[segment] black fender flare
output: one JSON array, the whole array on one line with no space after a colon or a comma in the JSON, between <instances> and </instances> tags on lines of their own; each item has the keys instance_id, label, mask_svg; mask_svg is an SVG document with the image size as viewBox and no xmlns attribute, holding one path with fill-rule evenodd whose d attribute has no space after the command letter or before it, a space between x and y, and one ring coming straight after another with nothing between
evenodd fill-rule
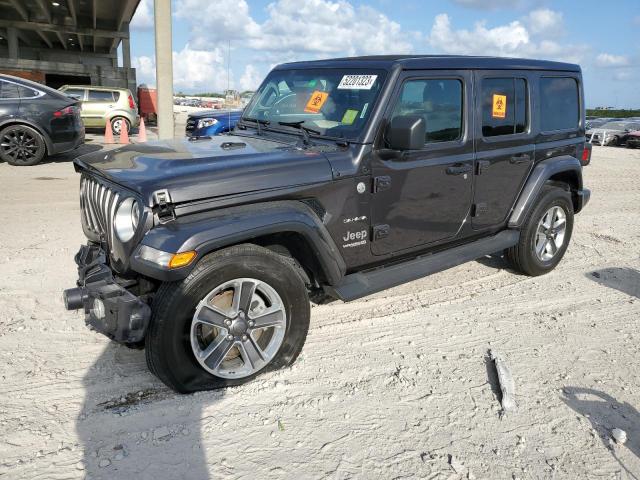
<instances>
[{"instance_id":1,"label":"black fender flare","mask_svg":"<svg viewBox=\"0 0 640 480\"><path fill-rule=\"evenodd\" d=\"M192 214L180 217L173 221L156 226L147 233L131 258L131 269L144 275L163 281L176 281L187 277L197 262L174 270L163 269L140 258L138 252L142 244L164 252L175 253L196 250L198 259L213 251L233 245L251 241L262 236L279 233L290 232L302 235L311 248L320 266L323 276L329 284L338 284L346 272L346 265L335 243L321 220L309 206L299 201L273 201Z\"/></svg>"},{"instance_id":2,"label":"black fender flare","mask_svg":"<svg viewBox=\"0 0 640 480\"><path fill-rule=\"evenodd\" d=\"M0 130L4 129L6 126L13 125L22 125L30 127L40 133L44 140L46 147L46 153L49 154L53 151L53 143L47 132L44 131L40 126L35 123L25 119L18 117L9 118L4 121L0 124Z\"/></svg>"},{"instance_id":3,"label":"black fender flare","mask_svg":"<svg viewBox=\"0 0 640 480\"><path fill-rule=\"evenodd\" d=\"M576 196L578 201L573 203L577 207L575 211L577 213L588 200L588 190L583 190L582 170L582 166L579 160L572 156L566 155L547 159L537 163L524 186L509 218L508 225L509 228L519 228L523 223L527 213L533 206L537 200L540 193L546 182L555 175L563 173L569 173L575 176L577 182L572 191L572 195ZM586 202L583 196L587 197Z\"/></svg>"}]
</instances>

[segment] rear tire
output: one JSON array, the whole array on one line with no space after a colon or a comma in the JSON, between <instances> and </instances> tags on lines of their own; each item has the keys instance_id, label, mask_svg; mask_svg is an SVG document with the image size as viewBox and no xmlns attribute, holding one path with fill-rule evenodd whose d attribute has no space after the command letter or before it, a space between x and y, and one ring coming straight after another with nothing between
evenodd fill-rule
<instances>
[{"instance_id":1,"label":"rear tire","mask_svg":"<svg viewBox=\"0 0 640 480\"><path fill-rule=\"evenodd\" d=\"M12 125L0 131L0 158L10 164L16 166L30 166L35 165L43 159L46 153L46 144L41 134L36 130L25 125Z\"/></svg>"},{"instance_id":2,"label":"rear tire","mask_svg":"<svg viewBox=\"0 0 640 480\"><path fill-rule=\"evenodd\" d=\"M219 251L203 258L187 278L181 281L163 284L156 293L152 309L152 317L145 341L146 357L149 368L163 383L178 392L183 393L214 389L246 383L262 373L291 365L302 350L309 327L310 307L306 288L302 278L287 259L262 247L251 245L239 245ZM261 326L268 316L274 326ZM245 285L252 285L253 289L245 290ZM228 301L229 305L223 306L220 302ZM277 312L277 318L267 312Z\"/></svg>"},{"instance_id":3,"label":"rear tire","mask_svg":"<svg viewBox=\"0 0 640 480\"><path fill-rule=\"evenodd\" d=\"M570 194L565 190L555 186L547 185L543 190L535 207L530 210L522 227L519 243L507 250L507 258L515 269L530 276L538 276L549 272L555 268L563 257L570 241L573 227L573 206Z\"/></svg>"},{"instance_id":4,"label":"rear tire","mask_svg":"<svg viewBox=\"0 0 640 480\"><path fill-rule=\"evenodd\" d=\"M123 124L126 125L127 133L131 133L131 124L127 118L119 116L113 118L110 120L113 134L116 135L120 135Z\"/></svg>"}]
</instances>

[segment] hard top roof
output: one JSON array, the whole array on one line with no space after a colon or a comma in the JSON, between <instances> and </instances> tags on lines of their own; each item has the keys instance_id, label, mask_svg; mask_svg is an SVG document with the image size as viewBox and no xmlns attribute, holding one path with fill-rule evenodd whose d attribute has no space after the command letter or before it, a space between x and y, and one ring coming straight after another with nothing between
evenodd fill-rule
<instances>
[{"instance_id":1,"label":"hard top roof","mask_svg":"<svg viewBox=\"0 0 640 480\"><path fill-rule=\"evenodd\" d=\"M543 60L497 57L449 55L378 55L374 56L344 57L340 58L288 63L278 65L276 69L305 68L327 68L332 67L343 68L347 67L356 68L366 68L391 69L395 67L400 67L404 69L502 69L568 71L581 72L580 66L575 64Z\"/></svg>"}]
</instances>

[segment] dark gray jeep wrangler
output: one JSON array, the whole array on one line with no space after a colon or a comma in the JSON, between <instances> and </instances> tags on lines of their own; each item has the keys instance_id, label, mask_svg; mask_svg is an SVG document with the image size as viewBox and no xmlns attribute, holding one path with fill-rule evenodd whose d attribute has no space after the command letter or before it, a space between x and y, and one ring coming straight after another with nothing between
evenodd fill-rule
<instances>
[{"instance_id":1,"label":"dark gray jeep wrangler","mask_svg":"<svg viewBox=\"0 0 640 480\"><path fill-rule=\"evenodd\" d=\"M116 341L145 348L149 369L171 388L183 393L244 383L264 371L291 365L302 349L309 326L310 302L328 299L352 300L490 254L504 251L514 268L531 276L547 273L560 262L570 241L574 216L589 201L589 190L583 189L582 166L590 161L590 145L586 145L582 74L578 65L533 60L439 56L392 56L337 59L279 65L265 78L231 135L135 145L81 156L74 162L80 177L82 225L89 242L77 253L78 286L63 292L67 309L84 309L87 324Z\"/></svg>"}]
</instances>

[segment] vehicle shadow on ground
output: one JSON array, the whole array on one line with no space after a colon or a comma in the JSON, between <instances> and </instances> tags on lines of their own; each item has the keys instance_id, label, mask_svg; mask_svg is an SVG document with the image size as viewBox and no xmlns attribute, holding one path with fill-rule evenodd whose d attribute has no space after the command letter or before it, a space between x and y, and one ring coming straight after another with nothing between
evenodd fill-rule
<instances>
[{"instance_id":1,"label":"vehicle shadow on ground","mask_svg":"<svg viewBox=\"0 0 640 480\"><path fill-rule=\"evenodd\" d=\"M224 390L185 395L177 394L166 387L147 370L144 351L130 349L111 342L104 350L82 379L86 395L75 425L79 442L83 451L82 467L87 478L108 480L137 478L154 480L174 478L200 480L207 480L211 475L202 441L202 409L223 399ZM219 424L216 419L211 424ZM212 466L211 471L219 469Z\"/></svg>"},{"instance_id":2,"label":"vehicle shadow on ground","mask_svg":"<svg viewBox=\"0 0 640 480\"><path fill-rule=\"evenodd\" d=\"M587 278L600 284L617 290L633 297L640 298L640 272L632 268L624 268L614 267L595 271L585 274Z\"/></svg>"},{"instance_id":3,"label":"vehicle shadow on ground","mask_svg":"<svg viewBox=\"0 0 640 480\"><path fill-rule=\"evenodd\" d=\"M525 275L514 269L510 263L502 253L494 253L496 254L487 255L477 259L476 261L482 265L492 268L505 270L515 275Z\"/></svg>"},{"instance_id":4,"label":"vehicle shadow on ground","mask_svg":"<svg viewBox=\"0 0 640 480\"><path fill-rule=\"evenodd\" d=\"M39 165L54 163L72 162L75 158L88 153L91 153L102 150L104 147L103 145L92 143L84 143L76 149L68 152L52 156L46 156L43 160L37 164Z\"/></svg>"},{"instance_id":5,"label":"vehicle shadow on ground","mask_svg":"<svg viewBox=\"0 0 640 480\"><path fill-rule=\"evenodd\" d=\"M616 449L610 448L611 431L615 428L619 428L625 431L627 435L627 440L623 448L627 449L640 459L640 412L628 403L621 403L606 393L588 388L576 387L565 387L561 396L561 400L578 414L588 419L598 434L604 446L609 449L614 457L631 478L638 479L638 475L630 472L616 453Z\"/></svg>"}]
</instances>

